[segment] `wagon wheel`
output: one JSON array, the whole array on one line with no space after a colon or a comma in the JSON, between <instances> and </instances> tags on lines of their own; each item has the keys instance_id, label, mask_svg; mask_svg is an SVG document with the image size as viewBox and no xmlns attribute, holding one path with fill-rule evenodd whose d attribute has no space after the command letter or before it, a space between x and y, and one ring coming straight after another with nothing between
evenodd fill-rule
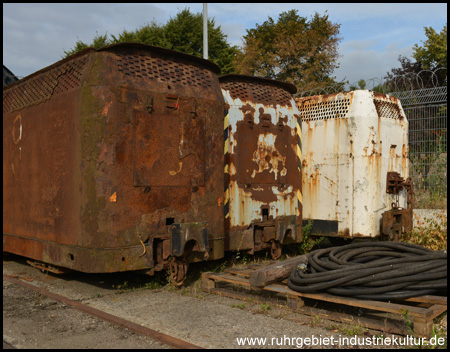
<instances>
[{"instance_id":1,"label":"wagon wheel","mask_svg":"<svg viewBox=\"0 0 450 352\"><path fill-rule=\"evenodd\" d=\"M282 252L282 248L280 242L274 240L272 241L271 242L271 247L270 251L272 259L274 260L278 260L281 256Z\"/></svg>"},{"instance_id":2,"label":"wagon wheel","mask_svg":"<svg viewBox=\"0 0 450 352\"><path fill-rule=\"evenodd\" d=\"M179 287L182 285L186 277L188 265L186 261L184 256L180 257L172 257L169 262L170 278L174 286Z\"/></svg>"}]
</instances>

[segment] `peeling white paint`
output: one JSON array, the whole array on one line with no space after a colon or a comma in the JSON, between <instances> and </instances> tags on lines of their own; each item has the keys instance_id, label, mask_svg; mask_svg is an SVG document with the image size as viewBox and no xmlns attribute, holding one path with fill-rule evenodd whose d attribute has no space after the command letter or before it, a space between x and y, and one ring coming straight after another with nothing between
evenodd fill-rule
<instances>
[{"instance_id":1,"label":"peeling white paint","mask_svg":"<svg viewBox=\"0 0 450 352\"><path fill-rule=\"evenodd\" d=\"M367 91L358 90L335 95L319 96L296 99L302 117L303 163L303 218L338 221L338 231L349 229L350 235L379 236L381 214L391 208L393 196L386 193L386 177L388 171L397 171L405 180L409 175L407 151L408 139L408 123L399 101L395 98ZM406 190L400 194L400 206L406 208ZM384 104L385 111L379 117L375 104ZM392 144L398 147L393 151L389 150Z\"/></svg>"}]
</instances>

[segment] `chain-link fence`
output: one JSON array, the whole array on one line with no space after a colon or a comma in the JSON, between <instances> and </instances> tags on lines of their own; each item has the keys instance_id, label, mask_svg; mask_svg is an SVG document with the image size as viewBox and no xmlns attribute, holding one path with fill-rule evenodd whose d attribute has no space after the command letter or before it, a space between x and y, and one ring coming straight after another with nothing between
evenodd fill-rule
<instances>
[{"instance_id":1,"label":"chain-link fence","mask_svg":"<svg viewBox=\"0 0 450 352\"><path fill-rule=\"evenodd\" d=\"M447 86L391 93L390 94L399 97L409 123L409 144L410 176L412 177L416 195L416 206L430 208L446 206L447 183Z\"/></svg>"}]
</instances>

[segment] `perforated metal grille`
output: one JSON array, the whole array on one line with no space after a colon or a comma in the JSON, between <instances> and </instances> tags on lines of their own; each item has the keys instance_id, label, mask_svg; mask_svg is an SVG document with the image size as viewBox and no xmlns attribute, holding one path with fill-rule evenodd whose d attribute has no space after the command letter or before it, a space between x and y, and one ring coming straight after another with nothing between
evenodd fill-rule
<instances>
[{"instance_id":1,"label":"perforated metal grille","mask_svg":"<svg viewBox=\"0 0 450 352\"><path fill-rule=\"evenodd\" d=\"M385 101L377 99L374 99L374 103L379 117L384 118L399 119L403 118L400 111L399 107L397 103Z\"/></svg>"},{"instance_id":2,"label":"perforated metal grille","mask_svg":"<svg viewBox=\"0 0 450 352\"><path fill-rule=\"evenodd\" d=\"M300 104L298 106L301 116L302 121L312 121L329 119L340 118L346 118L347 116L350 104L350 99L346 98L344 99L333 100L327 101L307 100Z\"/></svg>"},{"instance_id":3,"label":"perforated metal grille","mask_svg":"<svg viewBox=\"0 0 450 352\"><path fill-rule=\"evenodd\" d=\"M235 81L229 81L225 82L221 82L221 88L229 91L232 98L235 99L239 98L242 101L251 101L256 103L269 104L290 105L292 97L290 93L282 88L263 83L259 83Z\"/></svg>"},{"instance_id":4,"label":"perforated metal grille","mask_svg":"<svg viewBox=\"0 0 450 352\"><path fill-rule=\"evenodd\" d=\"M18 84L10 89L4 90L3 97L3 112L10 112L23 109L23 108L40 103L49 99L55 94L59 94L77 87L81 85L84 66L88 58L85 56L78 59L75 59L35 77Z\"/></svg>"},{"instance_id":5,"label":"perforated metal grille","mask_svg":"<svg viewBox=\"0 0 450 352\"><path fill-rule=\"evenodd\" d=\"M118 53L117 59L118 65L118 70L126 76L142 77L155 80L160 80L166 83L192 86L213 87L212 76L207 69L198 67L191 63L184 62L175 58L165 58L153 57L148 54L134 54Z\"/></svg>"}]
</instances>

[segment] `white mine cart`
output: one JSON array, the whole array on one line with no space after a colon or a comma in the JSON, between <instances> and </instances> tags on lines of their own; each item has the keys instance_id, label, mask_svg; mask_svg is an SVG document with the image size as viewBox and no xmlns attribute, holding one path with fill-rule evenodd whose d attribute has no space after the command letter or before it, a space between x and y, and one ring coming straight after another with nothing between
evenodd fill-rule
<instances>
[{"instance_id":1,"label":"white mine cart","mask_svg":"<svg viewBox=\"0 0 450 352\"><path fill-rule=\"evenodd\" d=\"M412 184L408 174L408 122L399 100L392 96L365 90L358 90L344 93L297 98L296 102L300 112L302 123L303 221L313 220L312 234L351 238L356 237L375 237L383 234L396 241L402 232L411 230L412 224Z\"/></svg>"}]
</instances>

